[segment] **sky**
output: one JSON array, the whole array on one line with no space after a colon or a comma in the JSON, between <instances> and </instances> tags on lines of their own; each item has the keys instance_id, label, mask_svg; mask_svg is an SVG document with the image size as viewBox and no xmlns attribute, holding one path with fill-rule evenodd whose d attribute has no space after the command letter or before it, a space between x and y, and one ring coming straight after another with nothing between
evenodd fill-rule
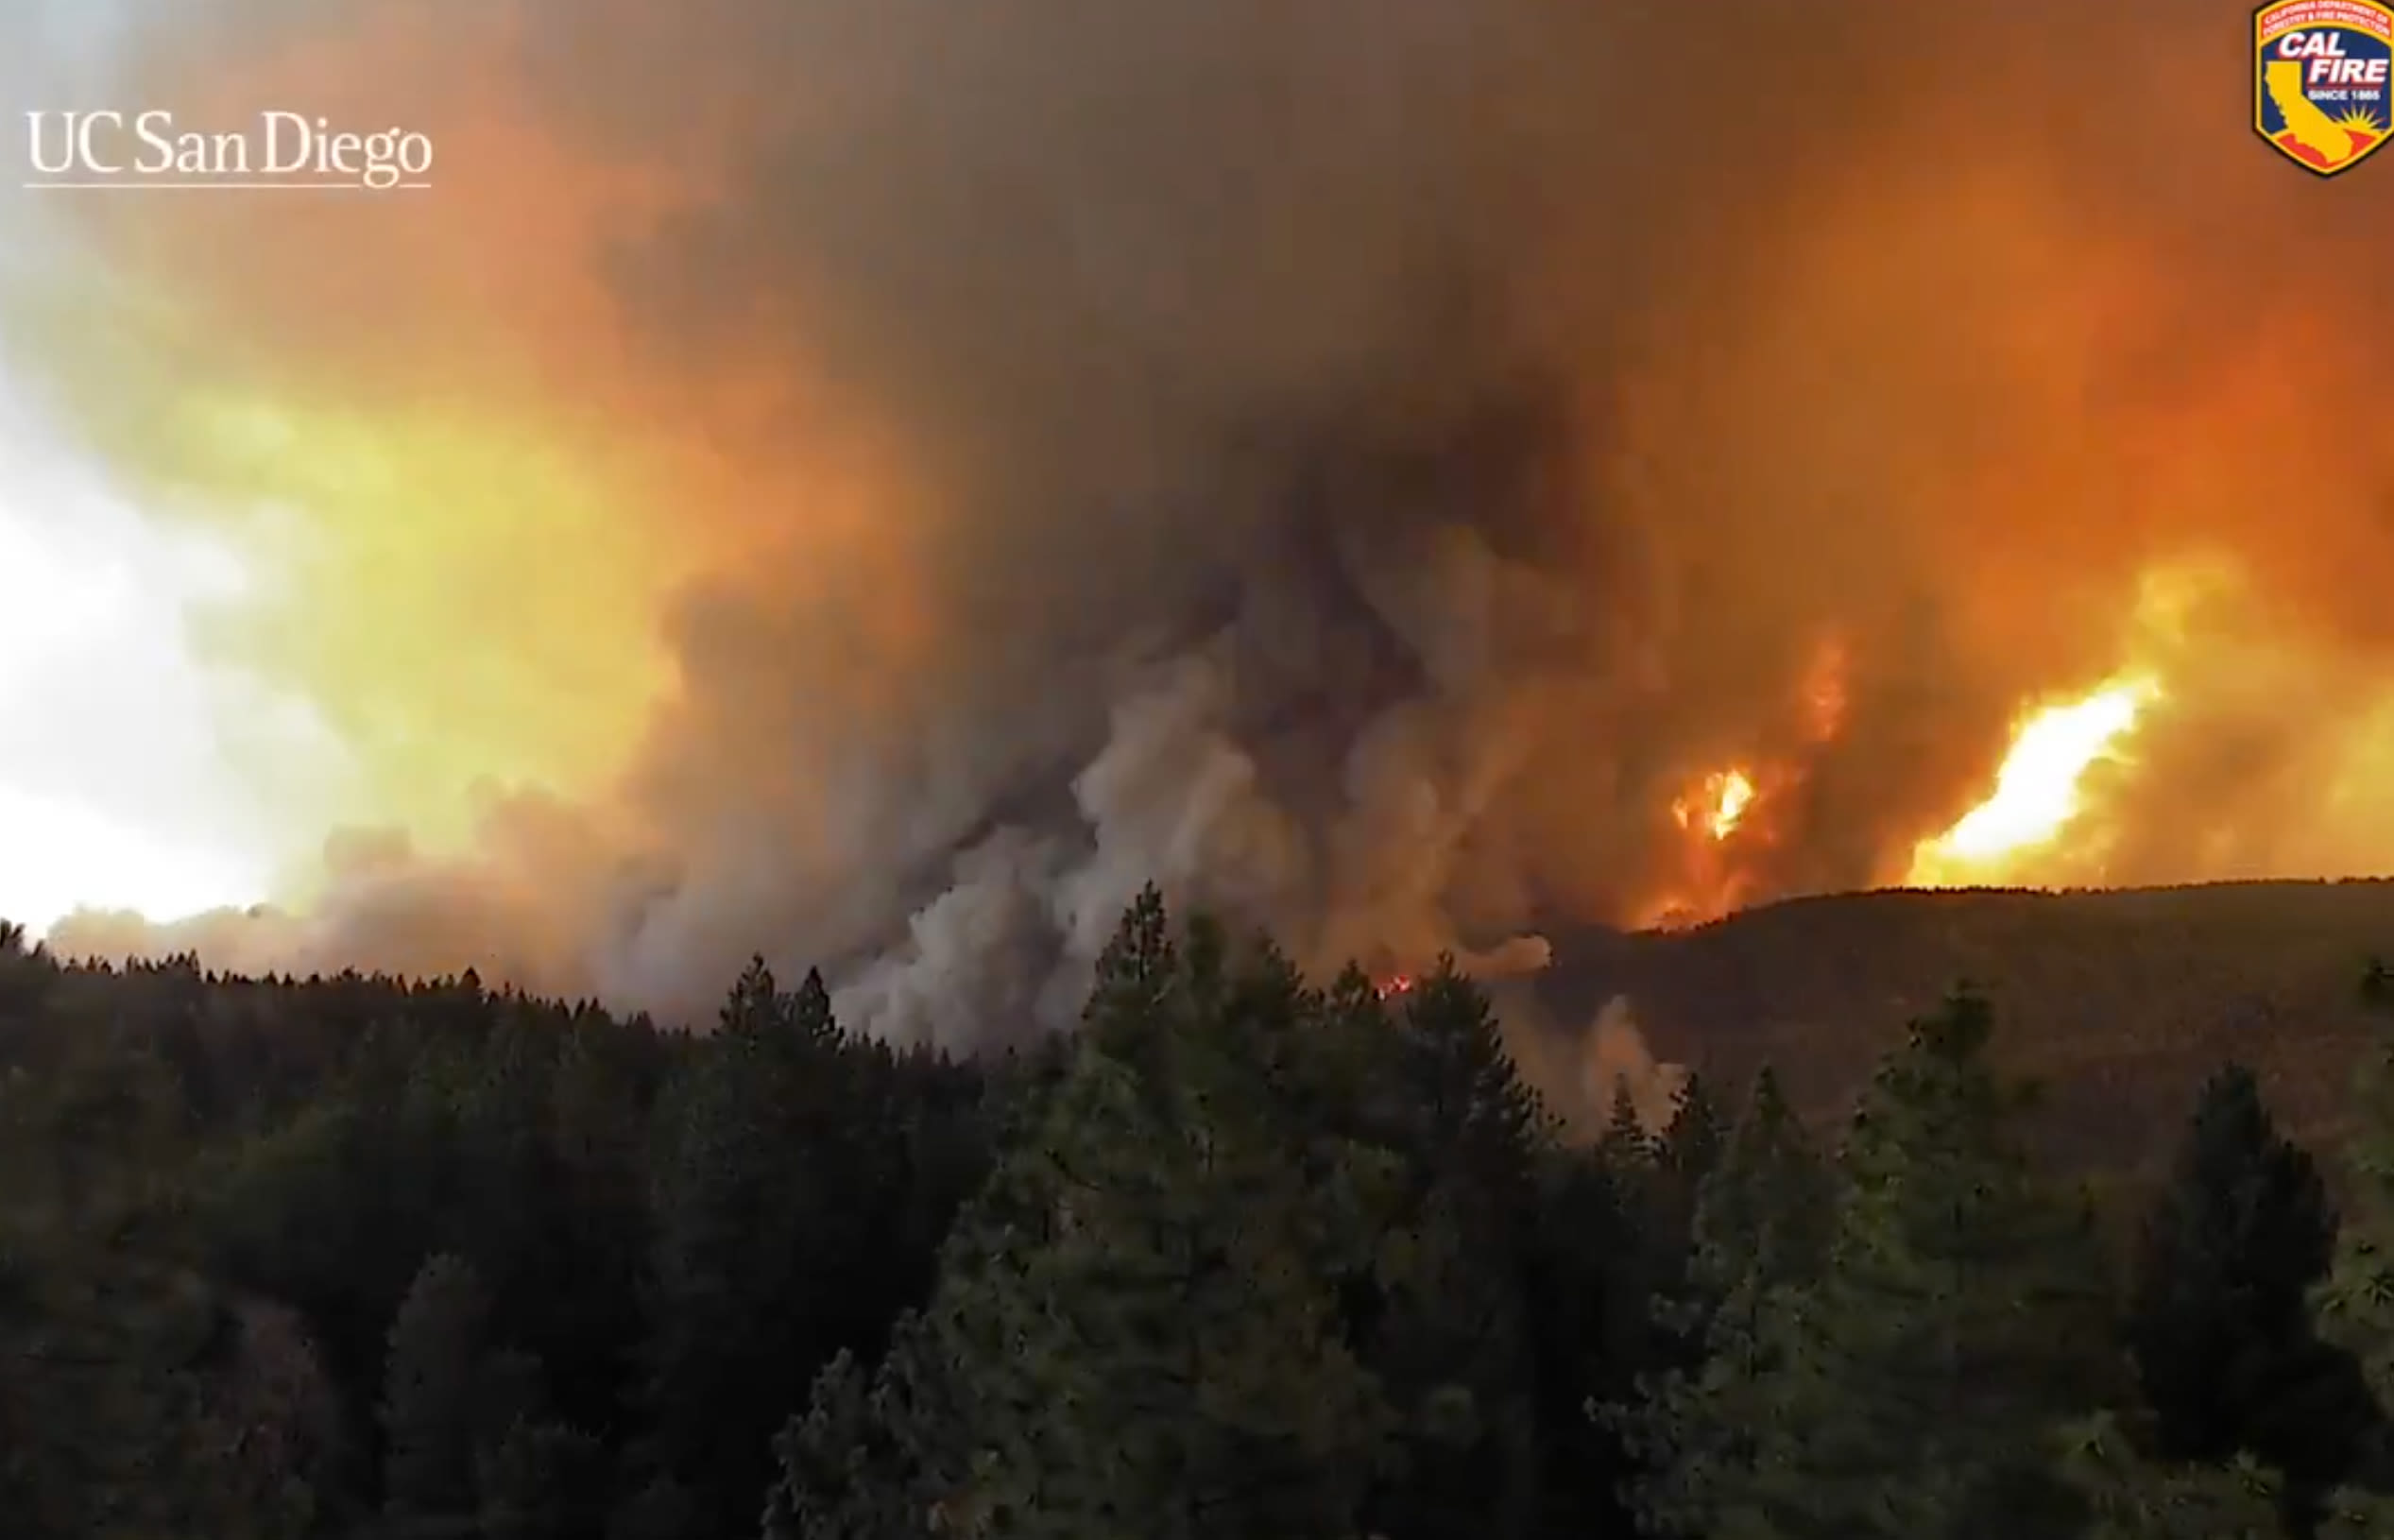
<instances>
[{"instance_id":1,"label":"sky","mask_svg":"<svg viewBox=\"0 0 2394 1540\"><path fill-rule=\"evenodd\" d=\"M39 404L34 392L0 357L0 917L42 931L79 904L180 915L266 898L277 860L266 814L225 740L225 722L266 714L256 685L198 661L188 632L193 616L211 601L238 598L248 580L229 549L148 517ZM0 76L0 97L13 137L26 109L72 106L88 73L101 66L123 9L108 0L15 0ZM45 211L12 180L0 188L0 261L17 268L52 255Z\"/></svg>"},{"instance_id":2,"label":"sky","mask_svg":"<svg viewBox=\"0 0 2394 1540\"><path fill-rule=\"evenodd\" d=\"M79 903L174 915L265 898L273 874L264 810L254 805L219 730L244 683L196 661L185 629L197 607L239 593L244 577L226 553L192 536L162 531L60 445L33 409L0 381L0 916L42 931Z\"/></svg>"}]
</instances>

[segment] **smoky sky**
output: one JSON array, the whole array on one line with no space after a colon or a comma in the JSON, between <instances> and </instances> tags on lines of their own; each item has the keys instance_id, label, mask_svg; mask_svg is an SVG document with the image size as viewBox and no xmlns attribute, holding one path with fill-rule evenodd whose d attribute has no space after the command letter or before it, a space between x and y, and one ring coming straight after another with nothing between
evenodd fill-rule
<instances>
[{"instance_id":1,"label":"smoky sky","mask_svg":"<svg viewBox=\"0 0 2394 1540\"><path fill-rule=\"evenodd\" d=\"M1908 851L1982 796L2022 704L2147 662L2169 685L2133 772L2099 784L2100 864L2060 877L2143 881L2366 866L2394 852L2394 821L2345 775L2388 663L2394 456L2376 415L2388 358L2386 167L2321 181L2254 139L2245 12L2194 2L1549 6L1535 0L1182 0L1134 7L937 0L351 0L132 6L108 105L161 103L211 127L273 107L423 130L439 145L434 190L410 199L107 199L74 206L74 276L16 282L5 304L16 366L47 384L93 451L171 509L290 556L288 590L214 625L207 643L315 698L399 804L483 776L473 837L438 848L403 829L339 831L307 906L153 932L117 915L71 921L60 943L196 947L226 967L462 968L695 1016L748 954L826 967L852 1020L911 1040L983 1041L1069 1018L1086 962L1140 883L1272 925L1305 961L1415 968L1444 950L1492 974L1538 967L1555 924L1633 921L1674 893L1719 903L1897 880ZM1694 850L1670 804L1724 764L1753 766L1762 794L1735 845ZM225 403L275 412L281 436L235 442ZM2189 599L2155 621L2156 574L2180 574Z\"/></svg>"}]
</instances>

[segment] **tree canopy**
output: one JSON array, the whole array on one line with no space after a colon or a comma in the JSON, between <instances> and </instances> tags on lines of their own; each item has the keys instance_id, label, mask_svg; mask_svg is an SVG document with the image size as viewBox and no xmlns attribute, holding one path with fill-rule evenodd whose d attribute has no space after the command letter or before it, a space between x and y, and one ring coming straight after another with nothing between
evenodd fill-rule
<instances>
[{"instance_id":1,"label":"tree canopy","mask_svg":"<svg viewBox=\"0 0 2394 1540\"><path fill-rule=\"evenodd\" d=\"M1121 918L1075 1033L987 1061L898 1049L844 1031L817 974L789 987L760 960L732 984L712 1029L693 1035L450 980L219 980L191 965L72 969L20 946L0 958L0 1479L12 1535L135 1540L179 1535L364 1540L893 1540L897 1535L1439 1540L1650 1535L1699 1540L2358 1538L2394 1531L2394 1034L2365 1053L2345 1146L2312 1155L2278 1123L2256 1074L2225 1065L2197 1096L2163 1186L2107 1215L2039 1142L2038 1092L1993 1052L2010 1024L1988 996L1955 994L1892 1039L1842 1122L1805 1116L1779 1073L1693 1077L1655 1121L1633 1097L1583 1139L1542 1104L1487 995L1448 963L1386 997L1359 972L1308 980L1273 947L1145 893Z\"/></svg>"}]
</instances>

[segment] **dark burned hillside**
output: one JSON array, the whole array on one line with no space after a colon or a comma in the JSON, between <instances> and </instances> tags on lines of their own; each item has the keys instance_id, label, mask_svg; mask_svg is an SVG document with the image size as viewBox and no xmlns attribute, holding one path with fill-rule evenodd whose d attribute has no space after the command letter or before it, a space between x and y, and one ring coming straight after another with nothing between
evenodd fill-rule
<instances>
[{"instance_id":1,"label":"dark burned hillside","mask_svg":"<svg viewBox=\"0 0 2394 1540\"><path fill-rule=\"evenodd\" d=\"M2353 984L2366 961L2394 938L2394 881L2337 882L2267 882L2073 893L1901 891L1789 900L1683 933L1596 934L1562 940L1547 1000L1564 1020L1585 1021L1610 995L1627 994L1658 1053L1738 1077L1765 1061L1775 1066L1801 1104L1817 1115L1840 1109L1907 1019L1932 1009L1958 981L1971 981L1996 1007L1999 1058L2045 1084L2044 1133L2059 1159L2150 1168L2197 1086L2221 1062L2236 1058L2259 1070L2282 1117L2313 1144L2329 1143L2343 1122L2354 1057L2367 1027Z\"/></svg>"}]
</instances>

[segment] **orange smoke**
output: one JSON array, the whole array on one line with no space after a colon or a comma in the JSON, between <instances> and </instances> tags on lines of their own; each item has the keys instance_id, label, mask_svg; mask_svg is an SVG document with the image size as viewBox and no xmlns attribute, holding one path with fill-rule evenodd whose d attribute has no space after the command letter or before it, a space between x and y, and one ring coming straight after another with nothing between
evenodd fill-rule
<instances>
[{"instance_id":1,"label":"orange smoke","mask_svg":"<svg viewBox=\"0 0 2394 1540\"><path fill-rule=\"evenodd\" d=\"M337 120L419 126L440 148L435 190L415 199L195 198L167 213L103 199L73 211L112 275L106 289L71 280L18 299L14 327L77 394L100 448L154 488L161 506L210 521L243 556L265 600L201 617L212 652L294 688L327 712L353 775L333 805L292 810L320 828L353 819L403 828L419 847L464 848L497 796L530 788L578 799L605 796L630 771L646 729L679 695L673 609L704 582L767 565L812 576L825 604L844 605L859 687L927 646L925 607L909 593L899 484L888 453L841 426L788 356L745 357L735 337L692 369L658 368L607 271L622 240L722 193L686 143L650 137L593 156L524 90L524 15L499 6L461 14L362 5L322 36L159 38L131 74L140 98L173 101L181 121L239 123L262 103L303 100ZM726 92L693 104L679 125L693 142L719 145L758 115ZM619 7L607 22L620 36L641 21Z\"/></svg>"},{"instance_id":2,"label":"orange smoke","mask_svg":"<svg viewBox=\"0 0 2394 1540\"><path fill-rule=\"evenodd\" d=\"M1710 8L1696 21L1391 0L1125 9L704 1L669 21L650 7L216 1L130 34L118 84L197 122L277 106L425 132L439 147L431 193L378 199L102 199L60 207L78 259L0 292L13 366L39 378L158 518L197 520L244 553L256 590L204 616L203 646L313 704L340 742L338 791L286 813L295 832L346 835L272 921L217 915L194 933L237 963L467 967L688 1011L754 951L830 967L860 1019L954 1038L994 1015L1054 1021L1117 906L1145 881L1273 923L1308 963L1359 953L1385 978L1447 950L1496 969L1540 967L1552 920L1697 919L1781 895L1892 881L2127 881L2394 864L2394 823L2371 770L2393 753L2390 453L2350 412L2375 394L2394 318L2362 275L2388 234L2382 200L2330 196L2249 140L2233 109L2190 120L2223 44L2203 21L2113 20L2147 66L2129 86L2048 47L2041 6ZM1633 151L1668 100L1650 60L1705 47L1721 110ZM1967 82L1924 76L1912 48L1974 60ZM157 939L84 920L94 946Z\"/></svg>"}]
</instances>

